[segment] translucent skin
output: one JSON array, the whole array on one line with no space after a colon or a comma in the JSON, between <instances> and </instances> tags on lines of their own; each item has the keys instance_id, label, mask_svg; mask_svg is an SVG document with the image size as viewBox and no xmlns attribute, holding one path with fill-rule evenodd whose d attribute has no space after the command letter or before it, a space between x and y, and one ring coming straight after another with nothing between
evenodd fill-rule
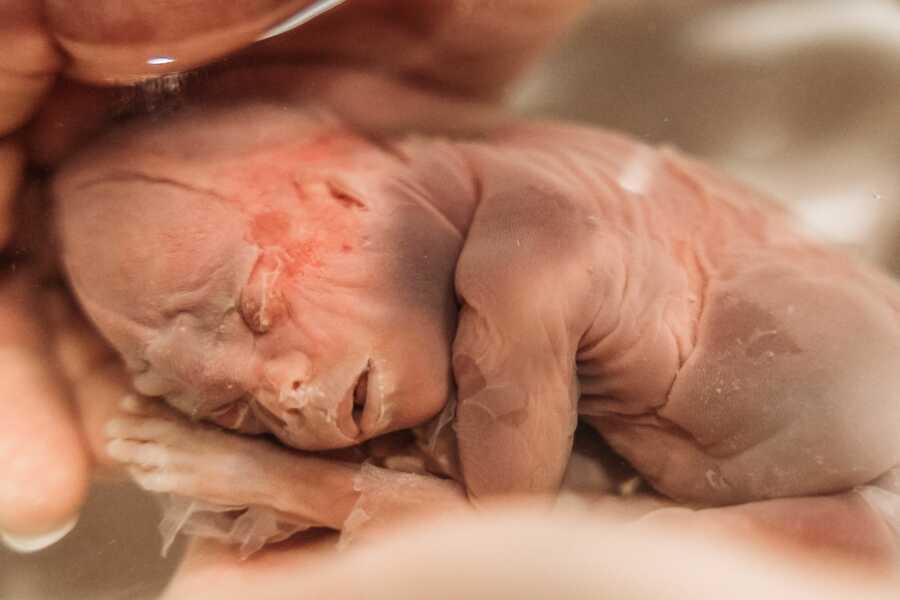
<instances>
[{"instance_id":1,"label":"translucent skin","mask_svg":"<svg viewBox=\"0 0 900 600\"><path fill-rule=\"evenodd\" d=\"M250 106L245 114L184 114L177 120L179 142L174 149L165 132L124 130L109 141L104 151L86 154L57 180L64 254L74 289L99 329L121 353L131 369L135 388L143 394L162 397L187 414L247 432L271 431L292 447L315 450L347 446L391 430L412 427L432 417L444 404L450 390L449 348L456 322L451 277L462 234L423 199L425 191L407 184L409 167L357 135L328 124L328 118L300 113L286 119L272 106ZM247 136L243 118L248 114L270 124ZM355 399L361 413L354 416L354 389L369 395Z\"/></svg>"},{"instance_id":2,"label":"translucent skin","mask_svg":"<svg viewBox=\"0 0 900 600\"><path fill-rule=\"evenodd\" d=\"M897 286L891 279L795 233L786 214L751 190L670 149L655 150L620 136L574 127L527 124L494 136L492 146L472 149L483 162L482 197L457 268L456 287L465 304L453 351L459 398L457 425L463 470L470 495L553 489L561 478L576 412L589 422L661 492L682 501L708 505L834 492L870 481L900 462L900 404L895 400L900 380ZM528 160L529 171L516 164Z\"/></svg>"},{"instance_id":3,"label":"translucent skin","mask_svg":"<svg viewBox=\"0 0 900 600\"><path fill-rule=\"evenodd\" d=\"M131 364L139 392L163 396L182 411L246 431L270 430L289 445L310 450L352 445L382 432L422 424L449 399L451 342L460 304L452 357L458 402L455 426L465 491L471 501L497 494L554 492L562 482L578 418L587 421L660 492L678 501L709 506L842 492L872 481L900 463L900 334L897 321L900 293L888 278L795 234L785 213L756 193L669 149L654 149L613 133L550 123L504 123L466 140L404 137L355 127L310 105L288 110L252 103L204 110L123 130L69 163L55 181L63 255L76 293L94 322ZM150 489L202 495L209 488L189 426L140 410L134 418L115 427L116 458L143 469L137 476ZM355 498L354 467L335 464L335 504L311 498L295 484L308 471L318 483L330 467L308 456L296 464L273 456L266 488L281 499L275 508L339 528ZM272 453L204 433L205 461L252 454L261 469ZM786 529L820 498L765 505L758 514ZM347 419L348 397L369 363L369 396L359 420ZM841 496L836 502L847 523L873 522L861 499ZM242 481L220 486L239 504L268 496ZM428 488L420 498L439 498L446 490Z\"/></svg>"}]
</instances>

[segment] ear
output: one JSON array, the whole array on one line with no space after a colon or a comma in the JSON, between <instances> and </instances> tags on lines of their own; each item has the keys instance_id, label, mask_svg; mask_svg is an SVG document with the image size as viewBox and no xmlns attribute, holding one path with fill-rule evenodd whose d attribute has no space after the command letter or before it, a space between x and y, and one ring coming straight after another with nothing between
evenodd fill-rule
<instances>
[{"instance_id":1,"label":"ear","mask_svg":"<svg viewBox=\"0 0 900 600\"><path fill-rule=\"evenodd\" d=\"M252 331L260 334L265 333L286 314L287 308L281 292L280 279L282 271L282 260L274 251L263 249L242 292L240 300L240 311L244 321Z\"/></svg>"}]
</instances>

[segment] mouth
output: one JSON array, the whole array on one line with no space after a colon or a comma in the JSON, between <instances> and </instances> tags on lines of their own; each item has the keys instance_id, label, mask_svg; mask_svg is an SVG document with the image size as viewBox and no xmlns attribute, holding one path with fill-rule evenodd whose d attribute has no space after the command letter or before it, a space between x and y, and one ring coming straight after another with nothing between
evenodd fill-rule
<instances>
[{"instance_id":1,"label":"mouth","mask_svg":"<svg viewBox=\"0 0 900 600\"><path fill-rule=\"evenodd\" d=\"M348 396L340 403L338 424L343 434L349 438L354 439L358 438L363 431L363 421L369 401L368 394L368 384L370 368L368 364L357 379L355 384L349 391Z\"/></svg>"}]
</instances>

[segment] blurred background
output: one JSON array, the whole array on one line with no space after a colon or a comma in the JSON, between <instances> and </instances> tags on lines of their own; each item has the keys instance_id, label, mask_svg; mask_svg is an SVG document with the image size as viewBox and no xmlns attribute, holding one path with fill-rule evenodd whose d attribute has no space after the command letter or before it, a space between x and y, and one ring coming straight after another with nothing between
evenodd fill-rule
<instances>
[{"instance_id":1,"label":"blurred background","mask_svg":"<svg viewBox=\"0 0 900 600\"><path fill-rule=\"evenodd\" d=\"M623 130L651 143L668 143L699 156L770 193L792 208L810 231L834 243L846 245L900 274L900 201L900 67L900 3L891 0L596 0L593 14L575 30L565 45L521 88L516 104L529 114L550 114Z\"/></svg>"},{"instance_id":2,"label":"blurred background","mask_svg":"<svg viewBox=\"0 0 900 600\"><path fill-rule=\"evenodd\" d=\"M900 3L888 0L597 0L590 15L515 94L514 105L523 113L568 118L626 131L650 143L669 143L703 158L782 199L811 233L877 261L900 275ZM19 556L0 549L0 598L5 600L153 598L163 587L182 549L178 544L166 559L159 558L158 512L152 500L127 484L97 484L77 529L58 545L35 555Z\"/></svg>"}]
</instances>

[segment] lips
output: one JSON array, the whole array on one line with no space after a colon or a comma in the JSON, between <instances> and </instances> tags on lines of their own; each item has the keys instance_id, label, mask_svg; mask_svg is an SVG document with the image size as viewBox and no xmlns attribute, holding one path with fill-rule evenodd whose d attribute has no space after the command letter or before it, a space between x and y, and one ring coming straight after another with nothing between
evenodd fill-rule
<instances>
[{"instance_id":1,"label":"lips","mask_svg":"<svg viewBox=\"0 0 900 600\"><path fill-rule=\"evenodd\" d=\"M354 386L350 389L339 405L337 424L343 434L349 438L354 439L358 438L363 431L363 419L369 405L368 391L369 367L368 365L358 377Z\"/></svg>"}]
</instances>

